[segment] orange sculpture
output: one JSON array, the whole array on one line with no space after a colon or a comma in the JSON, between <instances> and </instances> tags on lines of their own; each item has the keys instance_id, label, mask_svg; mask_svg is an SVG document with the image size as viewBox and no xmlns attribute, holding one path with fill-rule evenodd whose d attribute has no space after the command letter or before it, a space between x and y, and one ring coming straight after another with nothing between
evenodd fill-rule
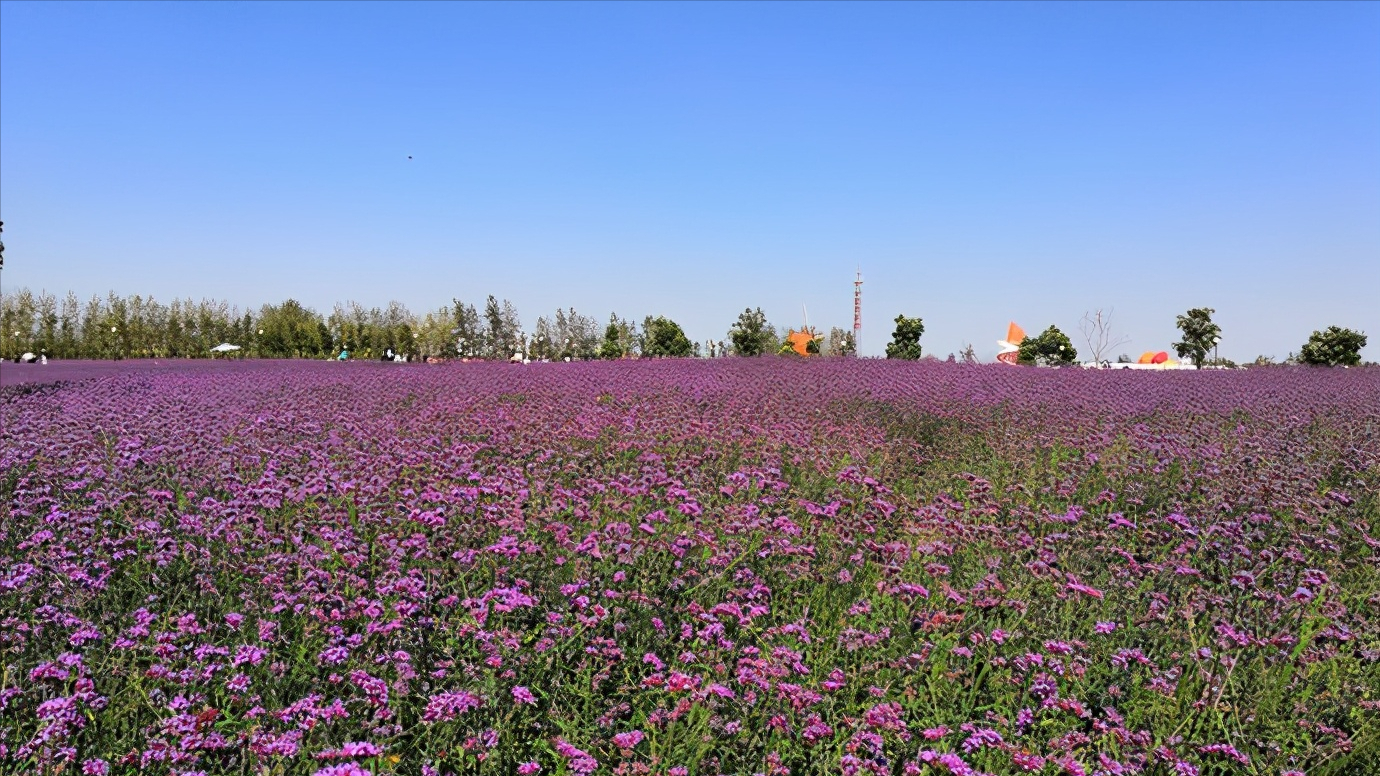
<instances>
[{"instance_id":1,"label":"orange sculpture","mask_svg":"<svg viewBox=\"0 0 1380 776\"><path fill-rule=\"evenodd\" d=\"M1014 322L1010 322L1006 339L998 342L1000 349L996 358L1001 363L1012 365L1018 365L1019 346L1027 336L1022 328Z\"/></svg>"}]
</instances>

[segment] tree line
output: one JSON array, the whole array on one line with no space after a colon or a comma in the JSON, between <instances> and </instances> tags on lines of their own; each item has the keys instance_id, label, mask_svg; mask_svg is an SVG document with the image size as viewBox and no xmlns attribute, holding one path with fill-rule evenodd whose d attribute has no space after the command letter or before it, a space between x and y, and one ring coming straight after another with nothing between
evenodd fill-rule
<instances>
[{"instance_id":1,"label":"tree line","mask_svg":"<svg viewBox=\"0 0 1380 776\"><path fill-rule=\"evenodd\" d=\"M771 325L760 308L745 308L721 340L691 341L676 322L664 316L646 316L639 324L612 313L605 324L570 307L538 318L530 332L524 330L516 305L489 294L481 306L460 301L418 315L396 300L381 308L346 302L323 314L292 299L247 311L221 300L175 299L165 304L150 297L111 294L82 301L71 291L60 299L50 293L22 289L0 297L0 358L13 361L26 352L58 359L209 358L219 343L237 344L243 356L270 358L332 358L345 351L352 357L368 359L394 356L486 359L581 360L635 357L707 357L793 354L788 331ZM1285 363L1356 366L1368 338L1361 332L1334 326L1314 333ZM1198 365L1233 365L1215 356L1222 335L1211 308L1195 308L1176 318L1183 338L1172 345L1177 355ZM1069 337L1053 325L1020 343L1018 363L1057 366L1077 364L1078 353ZM1086 313L1079 327L1094 361L1103 362L1126 338L1115 335L1110 311ZM898 314L886 357L894 359L922 359L923 319ZM809 331L807 353L845 357L857 354L852 332L834 326L826 335ZM978 361L970 345L961 356L963 361ZM1275 363L1262 355L1254 364Z\"/></svg>"},{"instance_id":2,"label":"tree line","mask_svg":"<svg viewBox=\"0 0 1380 776\"><path fill-rule=\"evenodd\" d=\"M770 326L760 309L744 311L722 340L691 341L678 323L664 316L645 316L640 324L612 313L606 323L568 307L538 318L530 331L525 330L515 304L491 295L480 305L454 299L451 304L418 315L396 300L383 307L366 307L355 302L338 304L323 314L292 299L243 310L223 300L174 299L167 303L140 295L122 296L113 292L83 301L70 292L63 297L21 289L0 297L0 358L13 361L26 353L57 359L210 358L222 342L240 347L236 355L266 358L333 358L344 352L354 358L372 359L397 356L508 360L516 355L531 360L583 360L634 357L749 356L782 352L786 333ZM812 351L845 356L854 352L852 334L836 328L813 344Z\"/></svg>"}]
</instances>

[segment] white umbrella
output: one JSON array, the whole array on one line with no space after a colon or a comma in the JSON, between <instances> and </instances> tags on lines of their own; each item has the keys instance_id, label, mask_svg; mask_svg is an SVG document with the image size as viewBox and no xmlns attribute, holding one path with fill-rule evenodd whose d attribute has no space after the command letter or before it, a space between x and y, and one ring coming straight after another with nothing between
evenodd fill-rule
<instances>
[{"instance_id":1,"label":"white umbrella","mask_svg":"<svg viewBox=\"0 0 1380 776\"><path fill-rule=\"evenodd\" d=\"M211 352L224 353L240 350L240 346L227 343L221 343L221 344L210 349Z\"/></svg>"}]
</instances>

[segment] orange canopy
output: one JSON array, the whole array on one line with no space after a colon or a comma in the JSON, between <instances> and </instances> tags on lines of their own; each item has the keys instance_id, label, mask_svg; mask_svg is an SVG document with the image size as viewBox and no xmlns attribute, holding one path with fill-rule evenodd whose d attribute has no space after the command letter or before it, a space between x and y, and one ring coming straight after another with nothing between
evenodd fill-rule
<instances>
[{"instance_id":1,"label":"orange canopy","mask_svg":"<svg viewBox=\"0 0 1380 776\"><path fill-rule=\"evenodd\" d=\"M807 331L791 331L788 336L787 339L794 351L801 356L807 356L811 355L808 351L808 345L818 337L813 332Z\"/></svg>"},{"instance_id":2,"label":"orange canopy","mask_svg":"<svg viewBox=\"0 0 1380 776\"><path fill-rule=\"evenodd\" d=\"M1008 333L1005 341L1013 345L1020 345L1026 336L1022 328L1018 326L1015 322L1009 322Z\"/></svg>"}]
</instances>

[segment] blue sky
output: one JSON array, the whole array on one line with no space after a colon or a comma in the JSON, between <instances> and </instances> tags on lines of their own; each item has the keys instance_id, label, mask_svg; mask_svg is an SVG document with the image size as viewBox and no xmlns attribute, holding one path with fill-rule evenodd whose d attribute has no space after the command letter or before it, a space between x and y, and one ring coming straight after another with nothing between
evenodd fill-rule
<instances>
[{"instance_id":1,"label":"blue sky","mask_svg":"<svg viewBox=\"0 0 1380 776\"><path fill-rule=\"evenodd\" d=\"M43 3L0 2L0 216L6 223L6 287L224 298L243 306L292 297L323 310L348 298L373 306L398 298L417 311L492 294L515 301L528 327L560 305L598 316L668 314L695 339L721 338L744 306L761 306L774 324L797 325L807 304L812 325L851 327L853 271L865 275L863 353L880 354L897 312L924 317L926 350L942 357L969 342L988 360L1011 318L1033 332L1055 323L1074 338L1083 311L1113 307L1129 353L1169 347L1176 315L1193 306L1215 307L1226 357L1283 356L1330 323L1368 331L1367 358L1380 359L1380 3L573 4Z\"/></svg>"}]
</instances>

